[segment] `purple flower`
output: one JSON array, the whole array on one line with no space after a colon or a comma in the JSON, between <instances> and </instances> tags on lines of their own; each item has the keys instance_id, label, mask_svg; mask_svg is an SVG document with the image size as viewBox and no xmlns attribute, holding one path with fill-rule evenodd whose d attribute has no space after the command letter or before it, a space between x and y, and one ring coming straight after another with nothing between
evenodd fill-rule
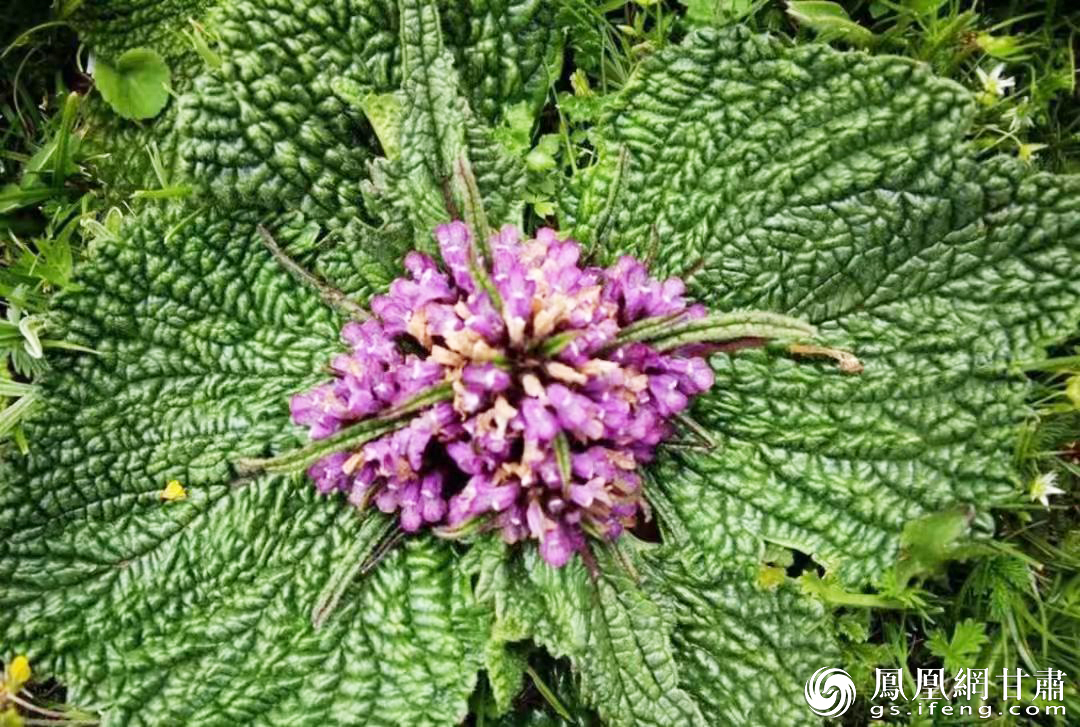
<instances>
[{"instance_id":1,"label":"purple flower","mask_svg":"<svg viewBox=\"0 0 1080 727\"><path fill-rule=\"evenodd\" d=\"M545 228L526 240L512 225L502 228L489 239L490 261L482 258L465 223L455 221L434 230L442 264L421 253L409 253L404 262L408 275L393 282L386 293L372 298L373 321L346 324L341 333L350 350L330 359L334 380L292 397L290 407L294 422L308 426L312 439L324 438L351 424L381 414L440 384L449 385L448 399L423 410L403 426L352 451L332 453L316 462L307 472L321 493L345 492L350 503L397 514L402 529L410 533L429 526L445 537L485 529L498 531L508 544L533 539L547 563L560 567L587 545L586 532L614 539L644 515L638 470L672 429L668 419L689 407L692 398L713 386L713 371L704 358L682 350L664 354L643 343L618 344L619 332L626 326L650 317L694 318L705 314L701 306L688 306L682 280L654 280L640 261L625 256L608 270L583 266L581 246ZM564 472L557 449L570 446L569 478Z\"/></svg>"},{"instance_id":2,"label":"purple flower","mask_svg":"<svg viewBox=\"0 0 1080 727\"><path fill-rule=\"evenodd\" d=\"M448 224L441 225L436 228L435 235L443 261L449 270L458 288L467 293L473 293L476 288L476 283L472 275L471 266L474 253L470 230L462 221L455 221Z\"/></svg>"},{"instance_id":3,"label":"purple flower","mask_svg":"<svg viewBox=\"0 0 1080 727\"><path fill-rule=\"evenodd\" d=\"M524 430L526 438L530 441L548 443L554 440L559 431L558 423L554 415L543 402L536 398L528 397L522 403L521 411L524 421Z\"/></svg>"},{"instance_id":4,"label":"purple flower","mask_svg":"<svg viewBox=\"0 0 1080 727\"><path fill-rule=\"evenodd\" d=\"M350 455L346 452L336 452L321 459L309 468L307 473L315 483L317 489L324 494L339 490L343 490L349 487L349 477L344 470L344 466Z\"/></svg>"},{"instance_id":5,"label":"purple flower","mask_svg":"<svg viewBox=\"0 0 1080 727\"><path fill-rule=\"evenodd\" d=\"M295 423L309 425L309 432L312 439L322 439L339 430L348 414L347 403L338 396L333 384L323 384L307 392L294 396L290 402L290 413Z\"/></svg>"}]
</instances>

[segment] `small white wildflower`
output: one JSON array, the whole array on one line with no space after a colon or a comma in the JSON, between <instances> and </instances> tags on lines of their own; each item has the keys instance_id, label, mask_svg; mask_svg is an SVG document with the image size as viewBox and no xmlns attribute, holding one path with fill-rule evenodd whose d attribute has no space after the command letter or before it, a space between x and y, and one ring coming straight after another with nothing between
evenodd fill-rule
<instances>
[{"instance_id":1,"label":"small white wildflower","mask_svg":"<svg viewBox=\"0 0 1080 727\"><path fill-rule=\"evenodd\" d=\"M1003 118L1009 123L1009 130L1014 133L1020 131L1030 128L1035 125L1032 117L1030 99L1025 95L1016 105L1009 108L1002 114Z\"/></svg>"},{"instance_id":2,"label":"small white wildflower","mask_svg":"<svg viewBox=\"0 0 1080 727\"><path fill-rule=\"evenodd\" d=\"M1008 90L1014 87L1016 82L1013 77L1003 77L1002 74L1005 68L1005 64L998 64L988 74L981 68L976 68L976 73L986 95L992 97L1001 97L1005 95Z\"/></svg>"},{"instance_id":3,"label":"small white wildflower","mask_svg":"<svg viewBox=\"0 0 1080 727\"><path fill-rule=\"evenodd\" d=\"M1047 472L1040 474L1033 479L1029 489L1029 494L1032 501L1038 501L1045 507L1049 508L1049 498L1054 495L1064 494L1064 490L1057 486L1058 476L1056 472Z\"/></svg>"}]
</instances>

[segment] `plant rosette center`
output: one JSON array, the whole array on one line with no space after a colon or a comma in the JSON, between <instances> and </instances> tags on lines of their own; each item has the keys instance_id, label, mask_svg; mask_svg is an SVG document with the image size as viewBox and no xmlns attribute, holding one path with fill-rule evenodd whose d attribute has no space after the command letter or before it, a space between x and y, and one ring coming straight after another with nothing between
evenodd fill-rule
<instances>
[{"instance_id":1,"label":"plant rosette center","mask_svg":"<svg viewBox=\"0 0 1080 727\"><path fill-rule=\"evenodd\" d=\"M772 338L805 339L815 334L810 325L776 314L745 312L716 316L686 300L682 279L656 280L641 262L627 255L608 268L584 266L580 245L546 228L525 240L513 226L506 226L480 247L465 223L455 221L435 229L442 265L424 253L412 252L403 261L408 273L371 301L372 318L345 324L341 336L352 349L331 358L332 379L290 399L292 420L309 428L312 446L259 464L266 470L293 471L304 466L320 493L344 492L352 505L397 514L402 531L414 532L427 527L444 538L497 529L506 543L535 539L546 562L561 567L592 538L613 539L648 515L639 468L674 431L673 421L715 382L706 357L716 344L758 345Z\"/></svg>"}]
</instances>

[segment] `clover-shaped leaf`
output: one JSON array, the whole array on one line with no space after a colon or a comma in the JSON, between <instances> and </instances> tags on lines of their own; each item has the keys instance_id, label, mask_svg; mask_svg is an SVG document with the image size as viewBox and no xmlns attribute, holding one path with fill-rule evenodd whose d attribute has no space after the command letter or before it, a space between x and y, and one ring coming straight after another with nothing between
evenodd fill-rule
<instances>
[{"instance_id":1,"label":"clover-shaped leaf","mask_svg":"<svg viewBox=\"0 0 1080 727\"><path fill-rule=\"evenodd\" d=\"M93 72L95 84L102 96L117 113L128 119L145 119L154 117L161 112L168 100L169 92L170 70L160 55L150 48L135 48L125 52L114 60L96 59Z\"/></svg>"}]
</instances>

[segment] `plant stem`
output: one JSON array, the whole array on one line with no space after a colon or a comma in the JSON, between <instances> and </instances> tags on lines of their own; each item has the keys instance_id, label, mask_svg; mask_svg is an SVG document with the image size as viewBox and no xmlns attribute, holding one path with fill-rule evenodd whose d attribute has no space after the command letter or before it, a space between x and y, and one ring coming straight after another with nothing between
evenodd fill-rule
<instances>
[{"instance_id":1,"label":"plant stem","mask_svg":"<svg viewBox=\"0 0 1080 727\"><path fill-rule=\"evenodd\" d=\"M294 474L302 471L315 462L332 453L354 449L365 443L401 428L408 423L409 415L427 407L452 398L453 394L450 384L440 384L418 395L412 399L378 417L360 421L326 438L275 457L263 459L242 458L235 461L234 466L241 475L258 473Z\"/></svg>"},{"instance_id":2,"label":"plant stem","mask_svg":"<svg viewBox=\"0 0 1080 727\"><path fill-rule=\"evenodd\" d=\"M371 316L362 306L348 298L343 292L324 283L289 257L277 243L269 231L262 225L258 225L257 229L264 244L278 263L302 283L318 292L321 298L330 306L341 311L351 318L358 320L366 320Z\"/></svg>"}]
</instances>

